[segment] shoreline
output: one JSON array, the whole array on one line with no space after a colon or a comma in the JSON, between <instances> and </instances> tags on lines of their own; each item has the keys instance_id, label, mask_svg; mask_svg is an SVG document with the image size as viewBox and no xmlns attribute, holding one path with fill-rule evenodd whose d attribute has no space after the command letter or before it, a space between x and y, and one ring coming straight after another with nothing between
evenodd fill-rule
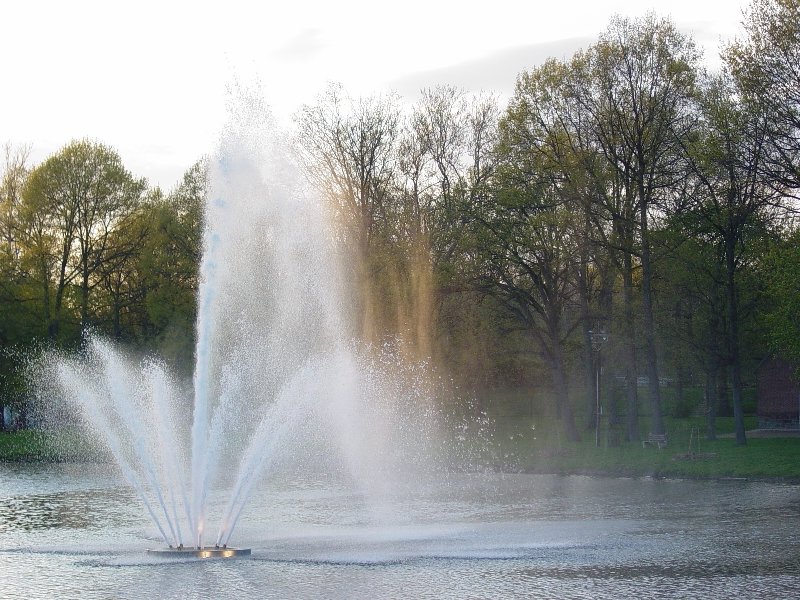
<instances>
[{"instance_id":1,"label":"shoreline","mask_svg":"<svg viewBox=\"0 0 800 600\"><path fill-rule=\"evenodd\" d=\"M714 441L703 440L699 447L692 447L679 437L670 438L670 447L662 449L643 448L640 443L625 443L612 447L596 447L592 441L567 445L545 443L533 439L498 437L488 445L475 450L484 457L474 464L497 472L617 478L640 478L724 481L758 481L795 485L800 484L800 432L752 430L748 432L748 445L736 446L733 438L721 435ZM34 430L0 433L0 464L96 464L113 463L109 456L83 437L71 432L56 434Z\"/></svg>"},{"instance_id":2,"label":"shoreline","mask_svg":"<svg viewBox=\"0 0 800 600\"><path fill-rule=\"evenodd\" d=\"M613 479L637 479L707 481L730 482L756 482L800 486L800 476L788 476L763 474L741 475L730 475L710 473L681 473L633 469L629 468L607 469L577 468L515 468L509 465L493 465L491 469L493 472L511 475L549 475L563 477L589 477ZM21 465L63 465L68 464L79 465L83 464L88 465L114 464L114 460L94 460L70 457L46 457L24 456L13 458L0 456L0 466ZM481 471L476 470L471 472L479 475Z\"/></svg>"},{"instance_id":3,"label":"shoreline","mask_svg":"<svg viewBox=\"0 0 800 600\"><path fill-rule=\"evenodd\" d=\"M505 469L501 472L512 474L517 473L536 475L580 476L606 478L633 479L677 480L704 481L727 481L758 482L791 485L800 485L800 476L754 475L747 475L739 476L712 474L685 474L637 471L624 469L614 470L582 469L557 470L551 469L535 469L515 470Z\"/></svg>"}]
</instances>

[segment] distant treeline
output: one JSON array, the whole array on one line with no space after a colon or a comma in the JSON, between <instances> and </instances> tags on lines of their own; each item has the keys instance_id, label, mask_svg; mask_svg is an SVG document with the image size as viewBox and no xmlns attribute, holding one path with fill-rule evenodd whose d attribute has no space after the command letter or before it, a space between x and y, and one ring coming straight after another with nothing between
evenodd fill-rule
<instances>
[{"instance_id":1,"label":"distant treeline","mask_svg":"<svg viewBox=\"0 0 800 600\"><path fill-rule=\"evenodd\" d=\"M604 365L601 383L611 419L621 424L628 439L639 439L640 384L645 383L652 433L664 432L661 385L703 385L710 435L716 414L732 413L737 423L737 442L745 443L741 389L753 380L757 363L772 351L800 363L800 234L795 220L800 168L800 0L755 0L745 15L741 36L721 49L723 67L707 73L692 39L658 16L613 19L595 44L565 60L553 60L520 74L513 97L504 109L491 94L470 95L446 85L424 90L418 103L408 111L394 95L353 98L336 85L296 114L296 147L311 181L329 198L355 296L359 334L366 342L394 345L406 355L431 361L467 390L514 385L547 386L567 437L574 440L594 417L598 360ZM113 148L86 140L73 142L41 164L29 166L25 149L8 147L0 192L0 307L0 402L23 408L26 396L18 358L28 348L40 346L77 347L87 327L164 357L179 369L190 370L206 176L202 161L191 168L174 191L166 195L127 172Z\"/></svg>"}]
</instances>

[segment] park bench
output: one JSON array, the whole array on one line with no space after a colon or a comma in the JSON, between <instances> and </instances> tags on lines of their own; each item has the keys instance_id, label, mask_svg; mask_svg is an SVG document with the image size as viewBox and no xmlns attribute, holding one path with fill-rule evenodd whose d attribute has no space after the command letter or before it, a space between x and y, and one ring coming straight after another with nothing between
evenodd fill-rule
<instances>
[{"instance_id":1,"label":"park bench","mask_svg":"<svg viewBox=\"0 0 800 600\"><path fill-rule=\"evenodd\" d=\"M667 446L667 434L658 434L650 433L647 439L642 441L643 448L649 445L654 445L661 449Z\"/></svg>"}]
</instances>

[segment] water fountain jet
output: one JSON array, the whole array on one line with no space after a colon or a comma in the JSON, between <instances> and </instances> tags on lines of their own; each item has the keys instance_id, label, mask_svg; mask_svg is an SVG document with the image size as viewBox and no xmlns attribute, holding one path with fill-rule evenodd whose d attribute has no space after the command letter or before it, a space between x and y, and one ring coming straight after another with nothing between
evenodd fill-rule
<instances>
[{"instance_id":1,"label":"water fountain jet","mask_svg":"<svg viewBox=\"0 0 800 600\"><path fill-rule=\"evenodd\" d=\"M151 358L136 366L112 343L88 334L82 357L53 357L51 375L92 433L101 440L144 505L167 548L148 551L155 556L208 558L246 556L251 550L228 545L256 483L295 461L324 462L366 496L402 477L409 468L428 468L435 464L430 446L437 423L428 409L406 410L425 395L419 389L395 376L400 358L364 350L352 339L344 306L348 306L338 273L337 252L324 205L308 187L266 108L249 97L235 104L217 153L210 162L203 253L200 274L193 394L186 394L164 366ZM213 547L203 542L207 531L219 522Z\"/></svg>"}]
</instances>

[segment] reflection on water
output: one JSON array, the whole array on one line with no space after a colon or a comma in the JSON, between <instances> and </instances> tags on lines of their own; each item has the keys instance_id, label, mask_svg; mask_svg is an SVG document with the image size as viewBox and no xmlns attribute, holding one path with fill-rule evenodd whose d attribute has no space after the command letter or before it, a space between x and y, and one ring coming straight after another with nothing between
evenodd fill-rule
<instances>
[{"instance_id":1,"label":"reflection on water","mask_svg":"<svg viewBox=\"0 0 800 600\"><path fill-rule=\"evenodd\" d=\"M95 490L75 491L60 493L36 494L13 497L0 497L0 533L10 532L55 529L75 529L102 528L112 525L125 523L119 521L119 513L115 510L118 506L137 501L130 491L123 489L114 490L96 489Z\"/></svg>"},{"instance_id":2,"label":"reflection on water","mask_svg":"<svg viewBox=\"0 0 800 600\"><path fill-rule=\"evenodd\" d=\"M133 495L104 467L81 468L61 465L0 467L0 597L167 598L233 597L384 598L541 598L704 597L783 598L795 595L800 586L800 486L738 481L701 482L489 474L457 476L443 485L423 485L372 501L324 481L274 482L257 494L243 521L238 544L253 548L252 558L226 561L166 560L146 556L144 550L155 545L154 533Z\"/></svg>"}]
</instances>

